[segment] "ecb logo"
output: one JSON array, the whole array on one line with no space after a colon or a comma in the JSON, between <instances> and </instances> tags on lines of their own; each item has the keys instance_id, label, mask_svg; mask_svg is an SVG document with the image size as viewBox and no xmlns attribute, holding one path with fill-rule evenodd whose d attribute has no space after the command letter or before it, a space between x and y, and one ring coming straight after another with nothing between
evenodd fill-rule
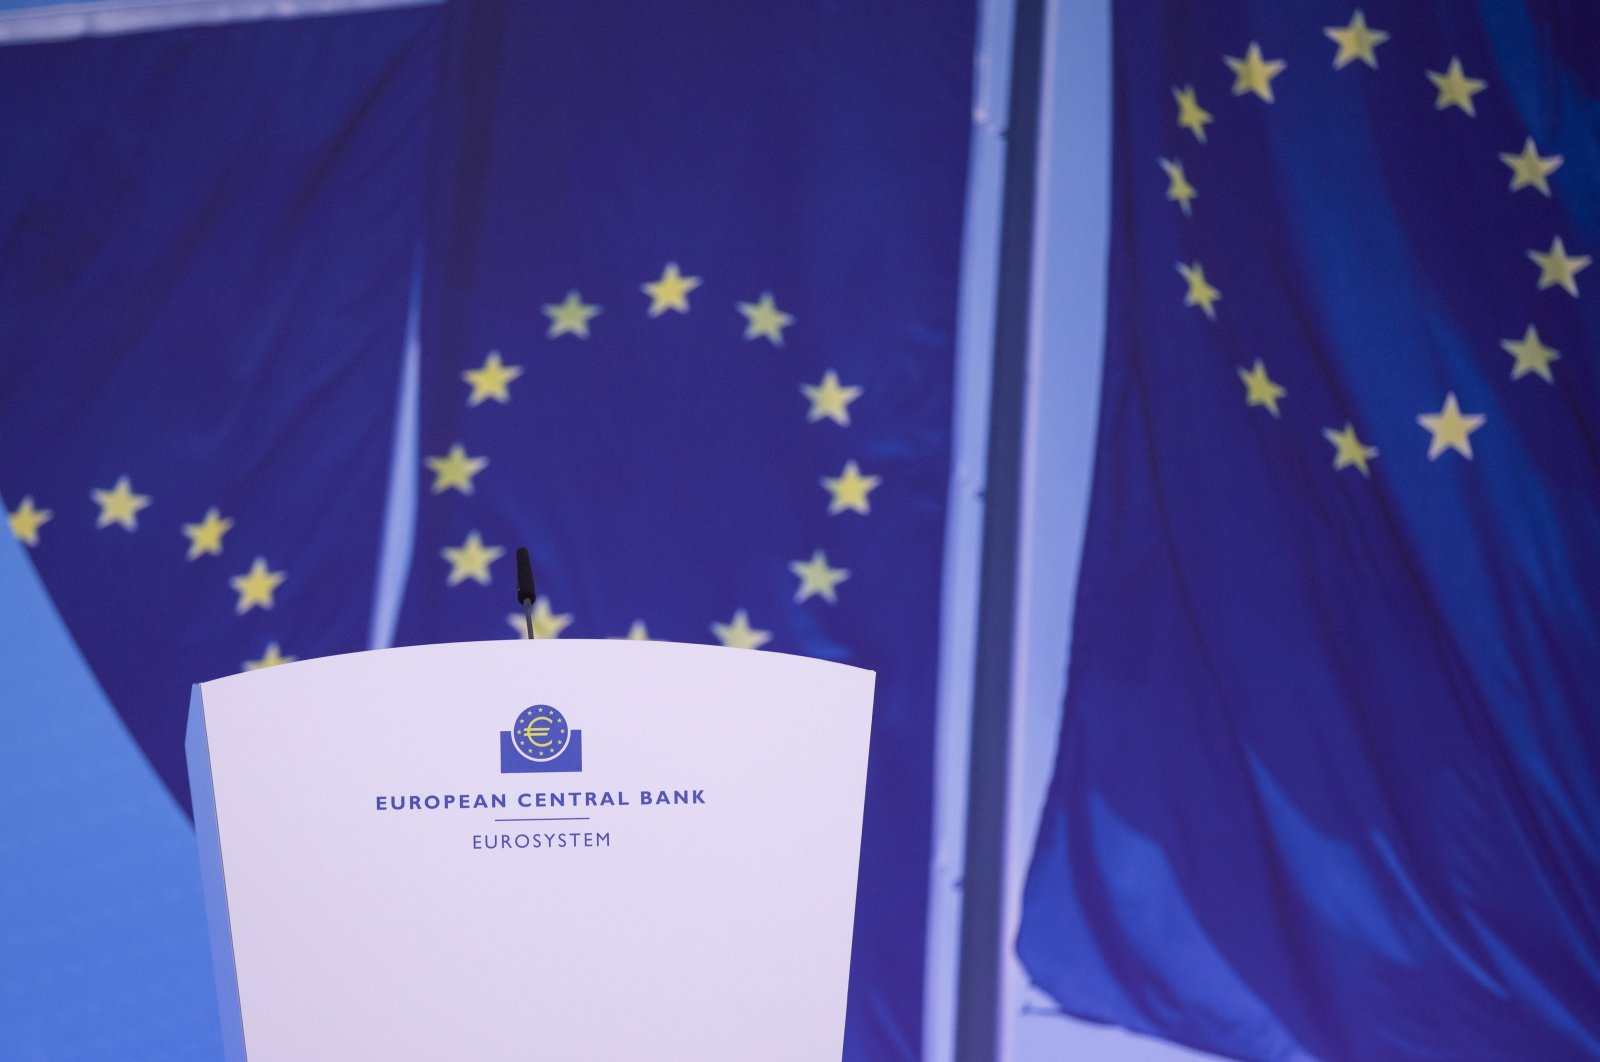
<instances>
[{"instance_id":1,"label":"ecb logo","mask_svg":"<svg viewBox=\"0 0 1600 1062\"><path fill-rule=\"evenodd\" d=\"M501 731L501 773L540 773L577 772L582 770L582 730L571 730L560 710L547 705L534 705L522 710L510 731Z\"/></svg>"}]
</instances>

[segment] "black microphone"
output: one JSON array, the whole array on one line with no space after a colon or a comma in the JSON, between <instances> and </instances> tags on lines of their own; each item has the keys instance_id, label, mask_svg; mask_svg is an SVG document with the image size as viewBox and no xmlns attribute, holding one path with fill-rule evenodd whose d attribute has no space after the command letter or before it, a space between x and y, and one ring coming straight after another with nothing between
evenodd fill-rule
<instances>
[{"instance_id":1,"label":"black microphone","mask_svg":"<svg viewBox=\"0 0 1600 1062\"><path fill-rule=\"evenodd\" d=\"M517 584L517 597L524 610L527 627L527 637L531 640L534 636L532 615L533 605L536 598L536 592L529 553L526 547L518 547L516 554Z\"/></svg>"}]
</instances>

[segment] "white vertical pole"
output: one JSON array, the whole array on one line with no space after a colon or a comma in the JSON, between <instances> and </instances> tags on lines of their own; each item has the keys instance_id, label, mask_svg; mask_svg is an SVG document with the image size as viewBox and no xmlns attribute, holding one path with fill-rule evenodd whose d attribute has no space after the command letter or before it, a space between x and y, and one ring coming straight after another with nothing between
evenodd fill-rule
<instances>
[{"instance_id":1,"label":"white vertical pole","mask_svg":"<svg viewBox=\"0 0 1600 1062\"><path fill-rule=\"evenodd\" d=\"M934 800L924 984L923 1057L931 1062L953 1062L961 907L960 883L964 860L980 559L982 543L984 469L986 464L1002 200L1004 182L1014 0L981 0L974 61L973 116L960 276L953 441L942 584L940 666L936 715Z\"/></svg>"}]
</instances>

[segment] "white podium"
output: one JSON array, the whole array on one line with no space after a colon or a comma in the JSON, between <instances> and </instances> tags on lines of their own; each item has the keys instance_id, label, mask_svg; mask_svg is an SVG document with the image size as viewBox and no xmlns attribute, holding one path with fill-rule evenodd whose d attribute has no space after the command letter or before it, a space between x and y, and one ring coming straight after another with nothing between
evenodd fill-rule
<instances>
[{"instance_id":1,"label":"white podium","mask_svg":"<svg viewBox=\"0 0 1600 1062\"><path fill-rule=\"evenodd\" d=\"M842 1042L874 674L856 668L781 654L672 643L513 640L385 650L299 662L195 686L186 741L228 1058L237 1060L488 1059L838 1059Z\"/></svg>"}]
</instances>

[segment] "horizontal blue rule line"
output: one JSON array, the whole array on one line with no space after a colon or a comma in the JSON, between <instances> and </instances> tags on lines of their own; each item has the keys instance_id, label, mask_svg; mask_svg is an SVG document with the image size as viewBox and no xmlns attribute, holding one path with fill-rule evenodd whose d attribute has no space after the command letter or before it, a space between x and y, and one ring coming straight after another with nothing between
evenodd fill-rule
<instances>
[{"instance_id":1,"label":"horizontal blue rule line","mask_svg":"<svg viewBox=\"0 0 1600 1062\"><path fill-rule=\"evenodd\" d=\"M574 817L569 817L497 818L493 821L500 822L519 822L542 821L588 821L590 817L586 816L578 816Z\"/></svg>"}]
</instances>

